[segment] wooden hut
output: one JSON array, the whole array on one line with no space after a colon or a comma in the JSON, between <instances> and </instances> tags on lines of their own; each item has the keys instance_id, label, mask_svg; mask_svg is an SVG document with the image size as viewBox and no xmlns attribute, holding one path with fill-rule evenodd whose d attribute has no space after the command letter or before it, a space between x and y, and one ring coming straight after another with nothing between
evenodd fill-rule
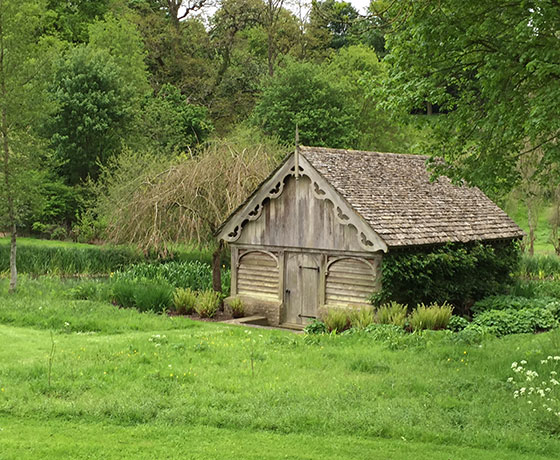
<instances>
[{"instance_id":1,"label":"wooden hut","mask_svg":"<svg viewBox=\"0 0 560 460\"><path fill-rule=\"evenodd\" d=\"M477 188L453 185L449 179L442 177L432 182L423 156L319 148L302 146L286 159L222 225L217 236L231 246L231 297L241 297L249 313L267 316L269 324L302 327L309 319L317 317L321 308L332 306L365 305L369 296L381 287L380 266L384 253L398 248L454 242L486 241L519 238L524 233L507 215Z\"/></svg>"}]
</instances>

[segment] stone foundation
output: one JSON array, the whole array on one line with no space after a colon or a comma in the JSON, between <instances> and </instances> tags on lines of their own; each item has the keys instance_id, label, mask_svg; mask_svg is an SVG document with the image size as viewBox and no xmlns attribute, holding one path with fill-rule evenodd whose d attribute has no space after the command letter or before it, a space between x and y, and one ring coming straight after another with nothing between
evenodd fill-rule
<instances>
[{"instance_id":1,"label":"stone foundation","mask_svg":"<svg viewBox=\"0 0 560 460\"><path fill-rule=\"evenodd\" d=\"M235 298L240 298L243 303L245 310L245 316L261 315L266 317L270 326L279 326L281 319L282 302L278 300L263 299L242 295L225 298L224 303L225 311L231 314L230 302Z\"/></svg>"}]
</instances>

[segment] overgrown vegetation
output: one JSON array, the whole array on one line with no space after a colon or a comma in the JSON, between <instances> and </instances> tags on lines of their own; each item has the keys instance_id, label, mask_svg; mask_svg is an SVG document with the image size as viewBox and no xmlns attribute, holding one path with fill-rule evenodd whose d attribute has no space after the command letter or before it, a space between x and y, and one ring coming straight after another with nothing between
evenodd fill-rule
<instances>
[{"instance_id":1,"label":"overgrown vegetation","mask_svg":"<svg viewBox=\"0 0 560 460\"><path fill-rule=\"evenodd\" d=\"M379 305L392 300L402 304L414 305L433 302L442 303L447 302L461 309L465 309L475 301L489 295L504 292L513 282L512 272L517 269L519 257L519 248L516 242L507 243L485 244L478 243L470 244L449 244L424 250L394 251L387 254L384 258L381 269L383 282L381 291L372 296L373 303Z\"/></svg>"}]
</instances>

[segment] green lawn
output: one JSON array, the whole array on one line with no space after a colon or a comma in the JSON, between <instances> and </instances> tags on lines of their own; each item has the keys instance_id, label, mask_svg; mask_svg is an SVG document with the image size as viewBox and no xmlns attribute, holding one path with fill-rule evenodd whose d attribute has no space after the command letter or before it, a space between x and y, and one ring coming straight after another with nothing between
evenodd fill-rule
<instances>
[{"instance_id":1,"label":"green lawn","mask_svg":"<svg viewBox=\"0 0 560 460\"><path fill-rule=\"evenodd\" d=\"M309 338L291 332L244 328L120 310L108 304L69 299L67 286L49 278L36 281L28 280L20 294L7 296L5 280L0 283L0 458L240 458L521 459L556 458L560 457L559 420L533 411L514 398L506 380L511 374L511 362L525 359L532 363L559 351L559 332L490 339L478 345L455 343L452 335L437 332L395 343L377 342L367 335ZM48 368L52 330L55 344L50 385Z\"/></svg>"},{"instance_id":2,"label":"green lawn","mask_svg":"<svg viewBox=\"0 0 560 460\"><path fill-rule=\"evenodd\" d=\"M549 219L551 212L551 207L544 203L539 210L539 218L536 233L536 238L534 246L536 254L554 254L554 246L549 242L550 234L550 228ZM505 210L516 223L528 234L529 230L527 212L527 208L523 203L516 201L512 201L505 206Z\"/></svg>"}]
</instances>

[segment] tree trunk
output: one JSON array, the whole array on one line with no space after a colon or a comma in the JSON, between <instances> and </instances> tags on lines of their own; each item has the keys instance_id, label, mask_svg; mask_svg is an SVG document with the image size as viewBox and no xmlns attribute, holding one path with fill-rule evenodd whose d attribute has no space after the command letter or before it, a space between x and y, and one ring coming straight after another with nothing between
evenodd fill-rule
<instances>
[{"instance_id":1,"label":"tree trunk","mask_svg":"<svg viewBox=\"0 0 560 460\"><path fill-rule=\"evenodd\" d=\"M427 111L427 115L430 116L433 114L433 107L431 103L430 102L426 102Z\"/></svg>"},{"instance_id":2,"label":"tree trunk","mask_svg":"<svg viewBox=\"0 0 560 460\"><path fill-rule=\"evenodd\" d=\"M212 269L213 287L214 291L221 292L222 288L221 283L221 258L224 247L224 243L220 240L213 254L212 259Z\"/></svg>"},{"instance_id":3,"label":"tree trunk","mask_svg":"<svg viewBox=\"0 0 560 460\"><path fill-rule=\"evenodd\" d=\"M536 238L535 233L537 226L538 213L538 209L533 209L534 203L528 201L527 204L528 217L529 233L529 255L532 257L534 254L534 243Z\"/></svg>"},{"instance_id":4,"label":"tree trunk","mask_svg":"<svg viewBox=\"0 0 560 460\"><path fill-rule=\"evenodd\" d=\"M12 224L11 234L10 255L10 277L9 292L15 292L17 288L17 271L16 260L17 244L16 237L17 239L16 230L16 226L14 221Z\"/></svg>"}]
</instances>

